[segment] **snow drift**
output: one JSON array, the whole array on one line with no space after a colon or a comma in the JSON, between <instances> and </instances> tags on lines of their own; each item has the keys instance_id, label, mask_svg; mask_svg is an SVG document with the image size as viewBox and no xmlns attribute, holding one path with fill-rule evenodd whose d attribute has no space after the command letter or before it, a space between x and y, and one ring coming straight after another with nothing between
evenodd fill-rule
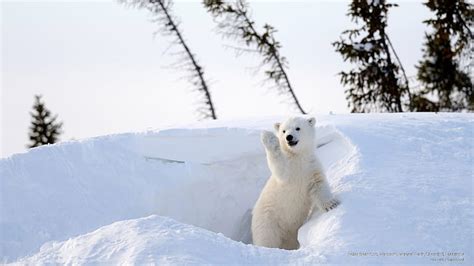
<instances>
[{"instance_id":1,"label":"snow drift","mask_svg":"<svg viewBox=\"0 0 474 266\"><path fill-rule=\"evenodd\" d=\"M279 118L211 122L190 126L139 133L113 135L43 147L0 160L1 201L0 206L0 257L3 261L25 264L74 263L210 263L214 264L225 263L431 263L441 261L472 262L472 242L473 114L381 114L375 115L318 116L317 131L318 153L325 168L333 191L342 201L342 205L327 214L315 213L299 231L298 238L302 247L296 252L250 246L250 211L269 175L259 135L262 129L270 129Z\"/></svg>"}]
</instances>

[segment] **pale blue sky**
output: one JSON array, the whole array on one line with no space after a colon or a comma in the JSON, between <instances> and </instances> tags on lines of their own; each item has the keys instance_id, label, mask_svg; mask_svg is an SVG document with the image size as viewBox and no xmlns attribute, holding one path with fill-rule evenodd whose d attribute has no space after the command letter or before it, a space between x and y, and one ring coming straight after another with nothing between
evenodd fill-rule
<instances>
[{"instance_id":1,"label":"pale blue sky","mask_svg":"<svg viewBox=\"0 0 474 266\"><path fill-rule=\"evenodd\" d=\"M185 73L166 67L176 61L172 54L164 52L169 44L169 38L153 34L159 26L150 22L148 11L128 8L114 1L35 1L31 2L1 1L1 112L0 149L2 157L25 150L31 109L34 94L42 94L48 108L64 122L63 140L77 139L113 133L144 130L162 125L192 122L197 119L195 94L192 87L183 77ZM353 26L346 14L348 1L267 1L251 1L254 19L261 23L266 22L278 28L276 36L283 46L282 54L288 58L290 65L289 75L304 108L314 113L348 113L344 94L337 73L345 67L339 54L335 53L331 43L337 39L342 31ZM257 56L242 56L236 59L232 50L225 48L224 44L234 45L231 40L224 41L213 30L215 24L198 1L180 1L175 4L173 11L181 20L181 28L191 48L206 71L218 117L223 119L276 114L295 114L294 109L273 91L260 83L264 76L252 74L259 61ZM396 1L401 7L392 9L389 19L389 34L410 76L416 73L414 66L421 56L421 46L425 27L421 22L432 14L418 1Z\"/></svg>"}]
</instances>

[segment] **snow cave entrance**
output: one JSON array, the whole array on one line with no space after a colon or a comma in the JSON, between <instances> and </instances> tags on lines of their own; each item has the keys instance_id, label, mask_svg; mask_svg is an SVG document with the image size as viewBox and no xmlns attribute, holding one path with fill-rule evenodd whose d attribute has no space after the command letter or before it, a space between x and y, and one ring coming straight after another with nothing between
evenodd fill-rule
<instances>
[{"instance_id":1,"label":"snow cave entrance","mask_svg":"<svg viewBox=\"0 0 474 266\"><path fill-rule=\"evenodd\" d=\"M251 240L251 211L262 189L270 174L267 165L265 154L259 140L260 132L247 133L239 136L241 143L233 143L238 150L251 150L219 157L223 160L209 160L205 162L197 162L189 157L174 166L181 168L181 176L176 177L176 182L171 184L160 192L155 200L156 208L155 214L169 217L181 222L189 224L222 234L234 240L249 244ZM316 151L327 173L332 190L336 192L341 188L340 181L342 177L353 172L357 164L357 150L354 145L333 126L317 126L317 147ZM229 140L237 132L233 132L225 137L213 135L208 138L204 137L199 140L205 143L197 143L193 139L193 146L219 147L218 153L222 153L222 147L229 146ZM253 150L245 145L258 145L258 150ZM153 149L153 145L147 145L147 149ZM213 145L207 145L209 141L213 141ZM193 151L182 155L193 154Z\"/></svg>"}]
</instances>

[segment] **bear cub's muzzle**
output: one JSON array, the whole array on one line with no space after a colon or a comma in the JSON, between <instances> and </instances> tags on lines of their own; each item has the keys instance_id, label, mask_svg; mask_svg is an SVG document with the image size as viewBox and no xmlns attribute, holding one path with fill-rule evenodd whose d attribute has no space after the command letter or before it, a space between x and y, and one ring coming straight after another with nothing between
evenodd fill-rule
<instances>
[{"instance_id":1,"label":"bear cub's muzzle","mask_svg":"<svg viewBox=\"0 0 474 266\"><path fill-rule=\"evenodd\" d=\"M298 141L295 139L294 139L292 135L287 135L286 138L287 142L289 146L293 146L297 145Z\"/></svg>"}]
</instances>

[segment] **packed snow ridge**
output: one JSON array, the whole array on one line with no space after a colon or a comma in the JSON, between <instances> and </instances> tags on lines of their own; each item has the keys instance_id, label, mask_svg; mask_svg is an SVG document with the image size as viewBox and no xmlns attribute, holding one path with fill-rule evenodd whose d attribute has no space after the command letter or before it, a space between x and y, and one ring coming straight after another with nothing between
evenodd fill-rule
<instances>
[{"instance_id":1,"label":"packed snow ridge","mask_svg":"<svg viewBox=\"0 0 474 266\"><path fill-rule=\"evenodd\" d=\"M260 137L261 130L271 130L274 122L282 121L284 117L211 122L147 132L113 135L40 147L0 160L0 258L2 262L33 265L58 263L85 264L149 263L164 264L204 263L211 264L234 263L241 264L330 263L365 264L459 262L472 263L472 247L473 216L472 199L474 120L473 114L373 114L369 115L339 115L317 116L317 152L326 171L331 188L343 204L328 213L314 213L297 233L301 248L295 251L264 248L251 245L250 226L251 210L269 174Z\"/></svg>"}]
</instances>

